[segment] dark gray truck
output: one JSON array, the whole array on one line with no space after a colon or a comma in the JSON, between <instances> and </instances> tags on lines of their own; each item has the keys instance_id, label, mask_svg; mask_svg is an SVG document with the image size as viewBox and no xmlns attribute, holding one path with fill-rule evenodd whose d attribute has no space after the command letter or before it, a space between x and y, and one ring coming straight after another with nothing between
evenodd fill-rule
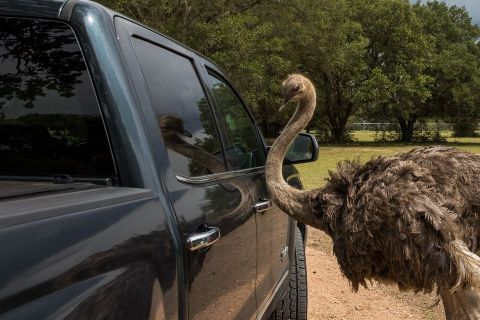
<instances>
[{"instance_id":1,"label":"dark gray truck","mask_svg":"<svg viewBox=\"0 0 480 320\"><path fill-rule=\"evenodd\" d=\"M306 229L289 218L269 200L266 187L264 165L268 148L250 112L235 89L213 63L179 43L93 2L84 0L20 0L0 2L0 319L258 319L270 317L280 319L305 319L307 298L303 238ZM315 160L318 155L318 147L313 137L301 134L297 139L284 166L285 179L301 189L298 173L291 164Z\"/></svg>"}]
</instances>

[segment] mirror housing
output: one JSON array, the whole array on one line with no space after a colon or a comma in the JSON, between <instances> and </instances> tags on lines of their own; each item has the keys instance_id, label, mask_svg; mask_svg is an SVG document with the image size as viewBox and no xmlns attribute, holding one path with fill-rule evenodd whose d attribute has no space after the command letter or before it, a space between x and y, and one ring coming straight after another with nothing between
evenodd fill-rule
<instances>
[{"instance_id":1,"label":"mirror housing","mask_svg":"<svg viewBox=\"0 0 480 320\"><path fill-rule=\"evenodd\" d=\"M318 143L316 139L312 134L304 133L300 133L295 139L287 152L285 157L285 161L290 164L295 164L302 163L313 162L317 160L319 155L319 150ZM266 149L269 150L270 146Z\"/></svg>"},{"instance_id":2,"label":"mirror housing","mask_svg":"<svg viewBox=\"0 0 480 320\"><path fill-rule=\"evenodd\" d=\"M304 133L300 133L295 139L287 152L285 159L294 164L310 162L313 162L317 160L319 155L319 150L318 143L316 139L312 134Z\"/></svg>"}]
</instances>

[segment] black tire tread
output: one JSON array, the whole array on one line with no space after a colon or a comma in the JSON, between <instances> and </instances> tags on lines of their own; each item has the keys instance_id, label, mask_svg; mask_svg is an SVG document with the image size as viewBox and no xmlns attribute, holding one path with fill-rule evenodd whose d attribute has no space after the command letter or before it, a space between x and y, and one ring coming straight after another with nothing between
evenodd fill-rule
<instances>
[{"instance_id":1,"label":"black tire tread","mask_svg":"<svg viewBox=\"0 0 480 320\"><path fill-rule=\"evenodd\" d=\"M290 276L289 285L282 300L279 303L276 309L270 318L272 320L307 320L307 303L308 299L307 282L307 277L305 256L304 243L300 230L297 227L295 237L295 258L292 262Z\"/></svg>"}]
</instances>

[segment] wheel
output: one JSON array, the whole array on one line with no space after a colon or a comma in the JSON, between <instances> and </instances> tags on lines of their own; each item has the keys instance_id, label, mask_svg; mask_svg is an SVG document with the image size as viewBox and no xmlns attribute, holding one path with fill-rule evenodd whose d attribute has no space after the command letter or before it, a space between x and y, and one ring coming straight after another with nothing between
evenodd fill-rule
<instances>
[{"instance_id":1,"label":"wheel","mask_svg":"<svg viewBox=\"0 0 480 320\"><path fill-rule=\"evenodd\" d=\"M307 302L308 298L307 285L307 278L305 256L304 243L301 231L296 227L295 240L295 254L292 262L290 276L289 284L283 297L276 309L271 316L269 320L285 320L289 319L294 320L307 320Z\"/></svg>"},{"instance_id":2,"label":"wheel","mask_svg":"<svg viewBox=\"0 0 480 320\"><path fill-rule=\"evenodd\" d=\"M304 247L304 248L306 247L307 239L307 226L305 224L301 223L297 223L297 227L298 227L301 233L303 241Z\"/></svg>"}]
</instances>

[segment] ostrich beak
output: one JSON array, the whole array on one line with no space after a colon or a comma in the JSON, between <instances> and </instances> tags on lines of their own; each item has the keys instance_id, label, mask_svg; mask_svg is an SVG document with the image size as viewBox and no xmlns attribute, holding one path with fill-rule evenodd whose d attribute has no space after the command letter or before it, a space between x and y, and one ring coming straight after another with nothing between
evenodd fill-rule
<instances>
[{"instance_id":1,"label":"ostrich beak","mask_svg":"<svg viewBox=\"0 0 480 320\"><path fill-rule=\"evenodd\" d=\"M290 92L286 92L286 94L284 96L284 102L282 106L280 107L279 112L283 111L290 103L297 93L296 91L288 91Z\"/></svg>"},{"instance_id":2,"label":"ostrich beak","mask_svg":"<svg viewBox=\"0 0 480 320\"><path fill-rule=\"evenodd\" d=\"M184 136L191 138L192 136L192 135L189 131L185 130L182 132Z\"/></svg>"},{"instance_id":3,"label":"ostrich beak","mask_svg":"<svg viewBox=\"0 0 480 320\"><path fill-rule=\"evenodd\" d=\"M289 105L291 97L287 97L289 96L285 97L284 102L280 107L278 111L281 112Z\"/></svg>"}]
</instances>

